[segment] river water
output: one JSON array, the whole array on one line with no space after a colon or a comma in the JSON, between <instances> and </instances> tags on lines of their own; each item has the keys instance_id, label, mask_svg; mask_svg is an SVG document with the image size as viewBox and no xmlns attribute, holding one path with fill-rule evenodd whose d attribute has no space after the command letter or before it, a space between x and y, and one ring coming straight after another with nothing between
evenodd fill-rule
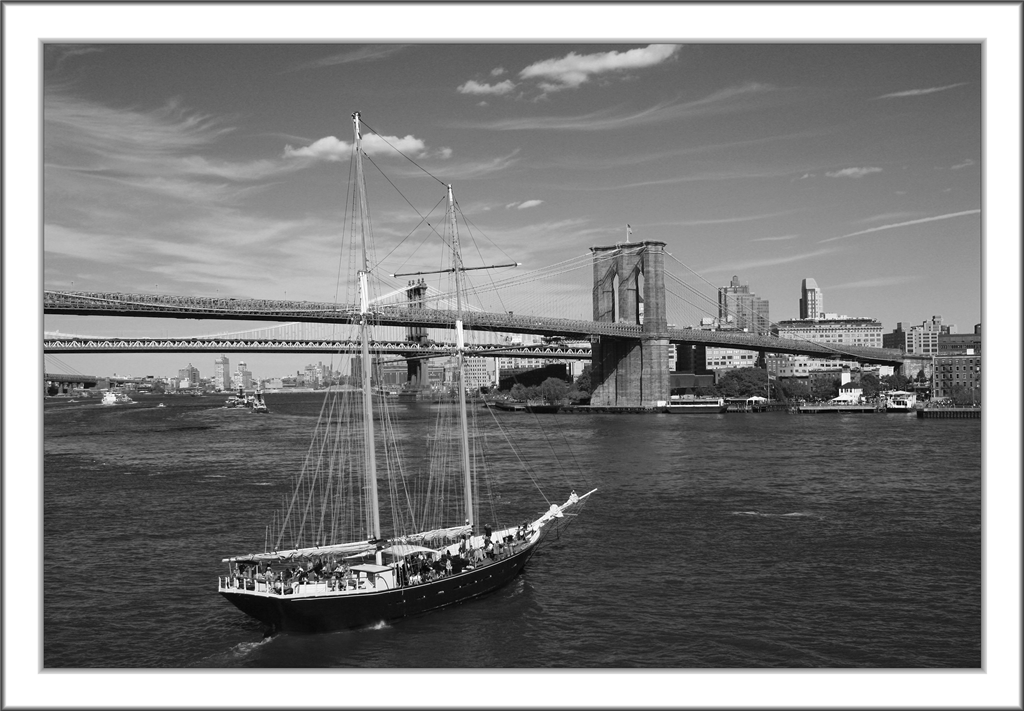
<instances>
[{"instance_id":1,"label":"river water","mask_svg":"<svg viewBox=\"0 0 1024 711\"><path fill-rule=\"evenodd\" d=\"M216 582L225 556L262 549L267 519L287 489L288 474L301 462L322 398L314 394L269 394L267 417L220 408L223 397L142 396L136 405L107 407L91 402L48 401L44 409L44 532L43 665L48 668L263 668L267 667L653 669L824 668L979 668L981 664L981 422L977 420L922 420L906 415L673 414L567 415L498 414L524 450L586 472L571 483L542 464L534 472L550 500L563 501L570 487L600 489L563 536L543 548L511 585L485 598L371 629L314 636L263 635L262 627L217 595ZM487 492L492 507L515 522L548 507L530 481L515 477ZM399 406L399 419L415 428L433 421L429 405ZM554 439L572 449L569 456L551 446Z\"/></svg>"}]
</instances>

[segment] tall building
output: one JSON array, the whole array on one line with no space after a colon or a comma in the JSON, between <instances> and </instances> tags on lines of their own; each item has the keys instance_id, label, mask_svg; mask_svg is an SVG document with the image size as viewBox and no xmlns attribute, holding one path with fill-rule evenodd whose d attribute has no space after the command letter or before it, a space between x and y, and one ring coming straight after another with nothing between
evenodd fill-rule
<instances>
[{"instance_id":1,"label":"tall building","mask_svg":"<svg viewBox=\"0 0 1024 711\"><path fill-rule=\"evenodd\" d=\"M908 354L916 354L931 355L940 352L939 337L956 334L956 326L943 324L941 316L933 316L929 321L925 321L919 326L913 326L906 330L902 322L897 323L896 328L890 334L886 334L883 339L883 347L892 348L898 348Z\"/></svg>"},{"instance_id":2,"label":"tall building","mask_svg":"<svg viewBox=\"0 0 1024 711\"><path fill-rule=\"evenodd\" d=\"M252 373L247 369L247 365L244 361L240 361L237 366L235 371L232 376L232 384L234 389L241 388L245 390L251 389L253 385Z\"/></svg>"},{"instance_id":3,"label":"tall building","mask_svg":"<svg viewBox=\"0 0 1024 711\"><path fill-rule=\"evenodd\" d=\"M840 346L850 346L882 348L882 327L880 322L869 318L852 318L844 316L823 315L813 318L781 321L776 324L778 338L787 338Z\"/></svg>"},{"instance_id":4,"label":"tall building","mask_svg":"<svg viewBox=\"0 0 1024 711\"><path fill-rule=\"evenodd\" d=\"M179 370L178 373L178 378L180 382L180 387L184 388L195 387L199 386L200 376L199 370L189 363L187 367Z\"/></svg>"},{"instance_id":5,"label":"tall building","mask_svg":"<svg viewBox=\"0 0 1024 711\"><path fill-rule=\"evenodd\" d=\"M972 334L958 334L954 333L944 334L940 333L938 337L938 346L940 354L947 354L951 355L956 354L964 355L969 354L981 354L982 340L982 325L977 323Z\"/></svg>"},{"instance_id":6,"label":"tall building","mask_svg":"<svg viewBox=\"0 0 1024 711\"><path fill-rule=\"evenodd\" d=\"M215 390L228 390L232 388L232 378L230 368L229 360L226 355L222 355L215 360L215 369L213 382Z\"/></svg>"},{"instance_id":7,"label":"tall building","mask_svg":"<svg viewBox=\"0 0 1024 711\"><path fill-rule=\"evenodd\" d=\"M800 319L813 319L822 318L824 313L824 305L823 294L813 278L807 278L802 281L801 290L801 296L799 302Z\"/></svg>"},{"instance_id":8,"label":"tall building","mask_svg":"<svg viewBox=\"0 0 1024 711\"><path fill-rule=\"evenodd\" d=\"M770 334L771 326L769 316L769 305L767 300L758 298L756 294L750 292L749 286L740 284L738 276L733 276L730 285L718 288L718 319L723 322L728 321L730 316L737 330L764 335Z\"/></svg>"},{"instance_id":9,"label":"tall building","mask_svg":"<svg viewBox=\"0 0 1024 711\"><path fill-rule=\"evenodd\" d=\"M937 355L934 359L934 367L932 383L932 397L938 399L952 396L958 394L962 396L969 394L973 402L980 402L982 382L982 358L980 353L967 353L959 354L949 353Z\"/></svg>"}]
</instances>

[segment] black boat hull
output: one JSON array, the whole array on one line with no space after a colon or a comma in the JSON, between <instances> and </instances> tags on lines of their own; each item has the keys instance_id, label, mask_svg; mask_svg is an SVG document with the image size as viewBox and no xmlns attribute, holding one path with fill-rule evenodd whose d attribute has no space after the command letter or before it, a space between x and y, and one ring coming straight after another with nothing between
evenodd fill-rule
<instances>
[{"instance_id":1,"label":"black boat hull","mask_svg":"<svg viewBox=\"0 0 1024 711\"><path fill-rule=\"evenodd\" d=\"M521 571L536 549L534 544L502 560L430 582L381 591L356 594L311 596L297 595L256 595L239 591L221 590L221 594L246 614L263 622L273 632L316 633L358 628L415 615L455 604L493 592L513 580Z\"/></svg>"}]
</instances>

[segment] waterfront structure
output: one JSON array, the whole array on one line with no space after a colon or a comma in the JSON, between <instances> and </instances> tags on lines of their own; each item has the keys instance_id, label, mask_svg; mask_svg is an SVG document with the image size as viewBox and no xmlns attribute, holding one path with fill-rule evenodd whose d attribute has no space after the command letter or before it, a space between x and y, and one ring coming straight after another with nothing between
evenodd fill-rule
<instances>
[{"instance_id":1,"label":"waterfront structure","mask_svg":"<svg viewBox=\"0 0 1024 711\"><path fill-rule=\"evenodd\" d=\"M882 347L882 325L877 320L869 318L853 318L843 315L824 313L818 318L783 320L774 325L777 337L801 340L835 346L838 352L847 346ZM856 369L860 365L852 359L833 360L826 358L792 354L768 354L766 359L769 372L778 377L807 377L815 371L835 372L844 369Z\"/></svg>"},{"instance_id":2,"label":"waterfront structure","mask_svg":"<svg viewBox=\"0 0 1024 711\"><path fill-rule=\"evenodd\" d=\"M228 390L232 388L232 376L230 370L229 360L226 355L221 354L215 361L215 370L213 380L213 385L216 390Z\"/></svg>"},{"instance_id":3,"label":"waterfront structure","mask_svg":"<svg viewBox=\"0 0 1024 711\"><path fill-rule=\"evenodd\" d=\"M721 322L731 321L737 330L764 335L769 335L771 331L771 324L769 316L769 304L767 300L758 298L756 294L750 292L749 286L740 284L739 277L734 275L729 286L718 288L718 317Z\"/></svg>"},{"instance_id":4,"label":"waterfront structure","mask_svg":"<svg viewBox=\"0 0 1024 711\"><path fill-rule=\"evenodd\" d=\"M973 402L980 403L982 380L982 343L981 324L977 324L972 334L941 334L937 337L939 352L933 359L932 382L932 397L938 399L970 393Z\"/></svg>"},{"instance_id":5,"label":"waterfront structure","mask_svg":"<svg viewBox=\"0 0 1024 711\"><path fill-rule=\"evenodd\" d=\"M980 397L982 377L982 358L980 353L967 353L963 354L941 354L935 357L932 376L932 399L940 399L953 396L959 393L969 393L974 402L980 402Z\"/></svg>"},{"instance_id":6,"label":"waterfront structure","mask_svg":"<svg viewBox=\"0 0 1024 711\"><path fill-rule=\"evenodd\" d=\"M807 278L802 281L801 288L801 294L799 302L799 309L800 319L812 319L824 317L824 302L822 290L817 286L816 281L812 278Z\"/></svg>"}]
</instances>

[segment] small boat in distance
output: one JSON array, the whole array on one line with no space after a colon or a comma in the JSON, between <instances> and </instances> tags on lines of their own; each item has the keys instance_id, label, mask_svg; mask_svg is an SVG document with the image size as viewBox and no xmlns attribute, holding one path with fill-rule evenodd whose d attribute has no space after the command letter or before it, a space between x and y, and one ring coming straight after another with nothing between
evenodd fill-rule
<instances>
[{"instance_id":1,"label":"small boat in distance","mask_svg":"<svg viewBox=\"0 0 1024 711\"><path fill-rule=\"evenodd\" d=\"M673 396L669 403L665 407L665 412L672 413L723 413L727 411L727 404L723 398L705 397L700 397L686 395L682 396Z\"/></svg>"},{"instance_id":2,"label":"small boat in distance","mask_svg":"<svg viewBox=\"0 0 1024 711\"><path fill-rule=\"evenodd\" d=\"M377 309L388 309L377 293L405 295L404 290L384 281L379 265L371 262L372 247L364 179L360 113L352 114L354 140L352 150L353 186L348 203L354 206L353 235L342 242L355 251L350 262L358 272L348 285L358 306L360 389L328 389L305 458L281 510L264 529L264 550L222 559L228 571L218 579L217 592L243 612L263 622L270 632L318 633L362 627L443 608L491 593L515 579L548 535L571 523L596 488L579 496L573 488L563 504L549 503L543 494L505 515L491 507L488 520L508 517L512 520L481 525L480 512L487 500L475 490L488 491L486 462L528 466L496 416L485 433L497 432L494 438L471 435L467 404L464 282L467 269L462 262L452 186L447 184L447 217L441 241L451 249L447 268L418 274L444 274L454 282L452 318L455 395L439 400L425 448L411 442L414 437L398 431L413 424L390 414L400 403L370 384L381 382L381 357L371 357ZM500 472L501 480L534 483L562 473L545 458L542 472ZM517 456L491 457L499 437Z\"/></svg>"},{"instance_id":3,"label":"small boat in distance","mask_svg":"<svg viewBox=\"0 0 1024 711\"><path fill-rule=\"evenodd\" d=\"M269 409L265 402L262 391L257 390L254 395L251 404L252 412L260 414L269 414Z\"/></svg>"}]
</instances>

